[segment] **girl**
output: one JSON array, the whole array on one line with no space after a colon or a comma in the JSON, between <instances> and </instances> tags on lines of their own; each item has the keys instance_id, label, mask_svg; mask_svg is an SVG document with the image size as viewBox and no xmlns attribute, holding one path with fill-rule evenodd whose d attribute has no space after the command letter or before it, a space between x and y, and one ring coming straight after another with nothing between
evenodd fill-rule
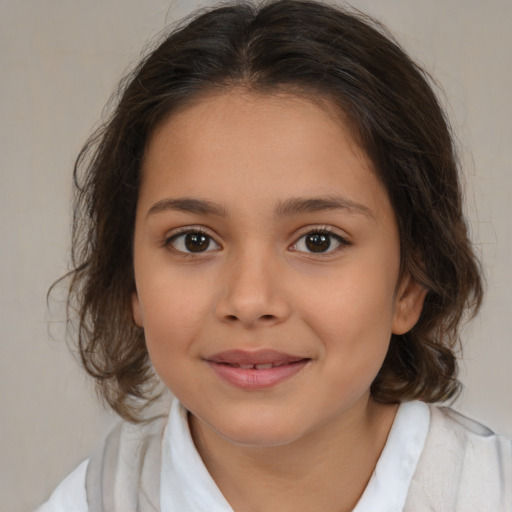
<instances>
[{"instance_id":1,"label":"girl","mask_svg":"<svg viewBox=\"0 0 512 512\"><path fill-rule=\"evenodd\" d=\"M449 409L427 405L456 397L458 390L456 352L461 317L477 312L482 294L479 268L467 236L453 146L445 118L424 74L381 27L363 16L312 1L286 0L225 6L202 13L170 35L127 79L112 119L85 145L75 167L76 195L69 311L78 310L78 341L84 368L95 377L106 401L125 419L104 440L95 453L62 483L40 511L305 511L503 511L512 509L512 443ZM158 381L175 396L167 414L143 419L142 409L158 395Z\"/></svg>"}]
</instances>

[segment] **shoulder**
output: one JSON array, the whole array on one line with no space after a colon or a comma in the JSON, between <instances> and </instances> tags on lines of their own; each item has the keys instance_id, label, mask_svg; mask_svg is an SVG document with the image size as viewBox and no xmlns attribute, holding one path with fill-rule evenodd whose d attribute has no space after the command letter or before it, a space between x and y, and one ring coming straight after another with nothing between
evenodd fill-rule
<instances>
[{"instance_id":1,"label":"shoulder","mask_svg":"<svg viewBox=\"0 0 512 512\"><path fill-rule=\"evenodd\" d=\"M88 512L85 484L88 460L83 462L58 485L47 502L38 508L36 512Z\"/></svg>"},{"instance_id":2,"label":"shoulder","mask_svg":"<svg viewBox=\"0 0 512 512\"><path fill-rule=\"evenodd\" d=\"M449 510L465 512L478 511L498 512L512 510L512 443L509 439L495 434L487 427L447 407L438 407L430 405L431 420L426 442L411 484L409 502L414 503L413 507L405 510Z\"/></svg>"},{"instance_id":3,"label":"shoulder","mask_svg":"<svg viewBox=\"0 0 512 512\"><path fill-rule=\"evenodd\" d=\"M427 444L428 449L435 452L438 450L449 451L463 458L465 467L473 473L481 473L484 462L486 472L491 469L497 472L504 473L509 477L508 481L512 486L512 441L502 436L495 434L492 430L478 422L467 417L447 407L430 406L431 416L431 424Z\"/></svg>"},{"instance_id":4,"label":"shoulder","mask_svg":"<svg viewBox=\"0 0 512 512\"><path fill-rule=\"evenodd\" d=\"M167 422L167 416L161 415L136 425L121 421L112 429L98 446L91 457L87 470L85 485L90 512L123 512L127 510L158 510L160 484L161 452L163 435Z\"/></svg>"},{"instance_id":5,"label":"shoulder","mask_svg":"<svg viewBox=\"0 0 512 512\"><path fill-rule=\"evenodd\" d=\"M477 439L491 438L496 437L493 431L484 425L460 413L449 407L430 405L428 406L431 413L432 428L447 428L451 431L454 430L465 436Z\"/></svg>"},{"instance_id":6,"label":"shoulder","mask_svg":"<svg viewBox=\"0 0 512 512\"><path fill-rule=\"evenodd\" d=\"M161 442L167 419L165 416L160 416L136 425L119 420L106 434L93 452L90 458L81 464L59 484L47 502L35 512L83 512L139 510L146 502L150 510L159 508L151 502L158 502L160 475Z\"/></svg>"}]
</instances>

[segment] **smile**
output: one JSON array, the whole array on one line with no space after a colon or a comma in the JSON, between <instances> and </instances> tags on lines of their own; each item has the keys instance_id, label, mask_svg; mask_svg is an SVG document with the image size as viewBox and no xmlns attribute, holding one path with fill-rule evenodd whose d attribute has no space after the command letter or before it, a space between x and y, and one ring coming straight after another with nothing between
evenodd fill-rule
<instances>
[{"instance_id":1,"label":"smile","mask_svg":"<svg viewBox=\"0 0 512 512\"><path fill-rule=\"evenodd\" d=\"M249 369L265 370L273 368L282 366L286 364L292 364L297 361L291 362L275 362L256 364L247 364L225 363L218 363L221 364L225 364L236 368Z\"/></svg>"},{"instance_id":2,"label":"smile","mask_svg":"<svg viewBox=\"0 0 512 512\"><path fill-rule=\"evenodd\" d=\"M261 350L254 352L249 352L241 350L232 350L213 355L205 360L218 377L232 385L247 390L254 390L270 388L296 375L309 363L311 359L270 350Z\"/></svg>"}]
</instances>

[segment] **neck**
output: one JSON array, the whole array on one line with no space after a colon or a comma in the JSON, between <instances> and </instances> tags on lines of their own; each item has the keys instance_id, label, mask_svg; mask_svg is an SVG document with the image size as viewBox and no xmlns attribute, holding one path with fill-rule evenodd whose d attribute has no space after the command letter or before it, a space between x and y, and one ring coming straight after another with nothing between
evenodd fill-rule
<instances>
[{"instance_id":1,"label":"neck","mask_svg":"<svg viewBox=\"0 0 512 512\"><path fill-rule=\"evenodd\" d=\"M209 472L223 494L236 512L261 512L271 510L298 512L316 510L339 512L352 510L366 487L384 446L398 406L377 404L370 397L366 397L337 418L290 443L277 446L250 446L235 444L223 438L195 417L191 418L191 429L195 444Z\"/></svg>"}]
</instances>

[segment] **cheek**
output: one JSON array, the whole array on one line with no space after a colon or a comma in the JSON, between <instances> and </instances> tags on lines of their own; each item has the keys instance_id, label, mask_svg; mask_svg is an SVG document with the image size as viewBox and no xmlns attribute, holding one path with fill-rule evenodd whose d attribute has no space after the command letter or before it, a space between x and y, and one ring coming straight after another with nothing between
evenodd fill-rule
<instances>
[{"instance_id":1,"label":"cheek","mask_svg":"<svg viewBox=\"0 0 512 512\"><path fill-rule=\"evenodd\" d=\"M150 360L156 372L167 387L173 394L181 396L188 385L190 377L189 372L190 368L183 364L184 360L188 360L193 351L194 341L197 337L197 316L193 316L194 312L183 300L157 303L146 318L144 330L146 344Z\"/></svg>"},{"instance_id":2,"label":"cheek","mask_svg":"<svg viewBox=\"0 0 512 512\"><path fill-rule=\"evenodd\" d=\"M155 368L160 374L182 354L187 353L193 349L193 343L202 327L202 321L205 317L209 308L207 298L198 287L190 286L171 278L168 282L148 283L139 292L139 299L143 315L144 330L146 343L150 357Z\"/></svg>"},{"instance_id":3,"label":"cheek","mask_svg":"<svg viewBox=\"0 0 512 512\"><path fill-rule=\"evenodd\" d=\"M356 275L352 275L344 279L336 280L332 279L321 287L305 286L300 308L306 321L315 325L315 329L334 335L338 333L340 337L349 340L364 342L359 337L366 333L382 333L391 334L391 326L394 308L394 286L381 278L380 283L370 277L365 279Z\"/></svg>"},{"instance_id":4,"label":"cheek","mask_svg":"<svg viewBox=\"0 0 512 512\"><path fill-rule=\"evenodd\" d=\"M391 336L394 304L394 283L376 275L354 273L348 273L344 279L324 283L322 288L309 287L308 299L302 301L301 307L303 320L321 341L321 348L325 362L329 369L328 374L344 381L343 386L365 387L369 385L379 370L387 352Z\"/></svg>"}]
</instances>

